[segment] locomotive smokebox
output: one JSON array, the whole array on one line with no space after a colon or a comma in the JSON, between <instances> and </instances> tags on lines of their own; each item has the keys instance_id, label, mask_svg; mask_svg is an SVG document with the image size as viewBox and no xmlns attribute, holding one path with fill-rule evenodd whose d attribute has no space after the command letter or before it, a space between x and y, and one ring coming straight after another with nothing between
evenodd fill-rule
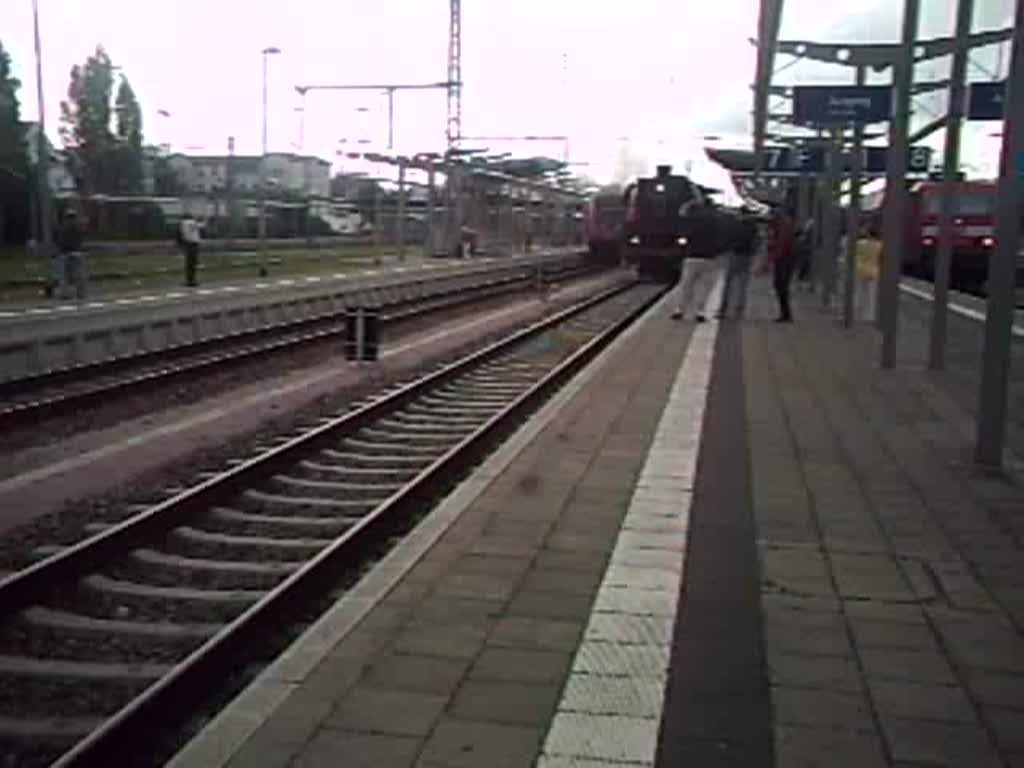
<instances>
[{"instance_id":1,"label":"locomotive smokebox","mask_svg":"<svg viewBox=\"0 0 1024 768\"><path fill-rule=\"evenodd\" d=\"M656 168L656 173L657 177L662 178L667 177L671 175L672 167L671 165L658 165Z\"/></svg>"}]
</instances>

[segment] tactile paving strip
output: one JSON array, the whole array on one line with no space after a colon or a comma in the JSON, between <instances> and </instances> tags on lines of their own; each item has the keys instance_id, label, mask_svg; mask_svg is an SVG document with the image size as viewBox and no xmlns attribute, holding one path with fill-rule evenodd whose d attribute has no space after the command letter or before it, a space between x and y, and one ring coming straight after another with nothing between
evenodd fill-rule
<instances>
[{"instance_id":1,"label":"tactile paving strip","mask_svg":"<svg viewBox=\"0 0 1024 768\"><path fill-rule=\"evenodd\" d=\"M669 665L673 627L684 573L688 520L718 325L712 322L696 327L664 411L605 574L555 716L550 727L537 768L589 768L599 766L653 766ZM709 294L705 307L717 306L723 285L719 278Z\"/></svg>"}]
</instances>

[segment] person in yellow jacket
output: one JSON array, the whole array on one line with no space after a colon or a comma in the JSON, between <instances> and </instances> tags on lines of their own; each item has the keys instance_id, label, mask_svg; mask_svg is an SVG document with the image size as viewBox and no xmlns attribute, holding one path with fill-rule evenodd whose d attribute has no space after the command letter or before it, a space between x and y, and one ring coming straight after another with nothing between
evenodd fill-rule
<instances>
[{"instance_id":1,"label":"person in yellow jacket","mask_svg":"<svg viewBox=\"0 0 1024 768\"><path fill-rule=\"evenodd\" d=\"M866 320L875 320L876 293L881 264L882 243L877 234L870 226L864 225L861 230L861 235L856 244L856 269L858 301L861 316Z\"/></svg>"}]
</instances>

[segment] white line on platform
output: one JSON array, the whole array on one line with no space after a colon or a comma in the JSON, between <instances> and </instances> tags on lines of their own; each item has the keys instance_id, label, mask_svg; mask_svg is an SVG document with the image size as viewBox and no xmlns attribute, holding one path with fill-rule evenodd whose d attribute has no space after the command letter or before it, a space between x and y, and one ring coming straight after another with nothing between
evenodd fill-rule
<instances>
[{"instance_id":1,"label":"white line on platform","mask_svg":"<svg viewBox=\"0 0 1024 768\"><path fill-rule=\"evenodd\" d=\"M718 328L717 321L696 326L664 410L595 601L593 609L547 736L537 768L573 765L627 764L633 766L654 766L681 584L683 579L689 520L699 449L699 442L708 394ZM710 317L721 296L722 281L719 277L706 299L705 312Z\"/></svg>"},{"instance_id":2,"label":"white line on platform","mask_svg":"<svg viewBox=\"0 0 1024 768\"><path fill-rule=\"evenodd\" d=\"M34 315L38 315L51 314L54 309L47 307L39 307L37 308L32 308L27 310L26 314Z\"/></svg>"},{"instance_id":3,"label":"white line on platform","mask_svg":"<svg viewBox=\"0 0 1024 768\"><path fill-rule=\"evenodd\" d=\"M174 291L176 292L170 292L164 295L164 298L170 299L174 299L183 297L187 294L180 292Z\"/></svg>"},{"instance_id":4,"label":"white line on platform","mask_svg":"<svg viewBox=\"0 0 1024 768\"><path fill-rule=\"evenodd\" d=\"M66 312L73 311L77 309L77 305L71 304L65 304L63 305L59 305L54 308L56 312Z\"/></svg>"},{"instance_id":5,"label":"white line on platform","mask_svg":"<svg viewBox=\"0 0 1024 768\"><path fill-rule=\"evenodd\" d=\"M107 306L107 303L103 301L91 301L84 305L85 308L94 309L101 308Z\"/></svg>"},{"instance_id":6,"label":"white line on platform","mask_svg":"<svg viewBox=\"0 0 1024 768\"><path fill-rule=\"evenodd\" d=\"M296 281L293 279L287 278L277 280L275 284L279 286L289 286L294 285Z\"/></svg>"},{"instance_id":7,"label":"white line on platform","mask_svg":"<svg viewBox=\"0 0 1024 768\"><path fill-rule=\"evenodd\" d=\"M949 302L948 307L951 312L978 322L984 323L986 319L986 313L953 302ZM929 302L933 302L934 298L931 292L914 287L905 283L900 283L900 289L907 294ZM1012 328L1012 335L1024 339L1024 328L1015 324Z\"/></svg>"}]
</instances>

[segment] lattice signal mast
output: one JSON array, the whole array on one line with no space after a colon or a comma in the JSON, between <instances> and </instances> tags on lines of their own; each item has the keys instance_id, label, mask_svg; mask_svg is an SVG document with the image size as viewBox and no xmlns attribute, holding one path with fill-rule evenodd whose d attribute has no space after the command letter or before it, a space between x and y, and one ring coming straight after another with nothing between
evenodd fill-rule
<instances>
[{"instance_id":1,"label":"lattice signal mast","mask_svg":"<svg viewBox=\"0 0 1024 768\"><path fill-rule=\"evenodd\" d=\"M446 130L447 143L450 150L457 145L461 136L461 0L450 0L450 17L448 59L447 119Z\"/></svg>"}]
</instances>

